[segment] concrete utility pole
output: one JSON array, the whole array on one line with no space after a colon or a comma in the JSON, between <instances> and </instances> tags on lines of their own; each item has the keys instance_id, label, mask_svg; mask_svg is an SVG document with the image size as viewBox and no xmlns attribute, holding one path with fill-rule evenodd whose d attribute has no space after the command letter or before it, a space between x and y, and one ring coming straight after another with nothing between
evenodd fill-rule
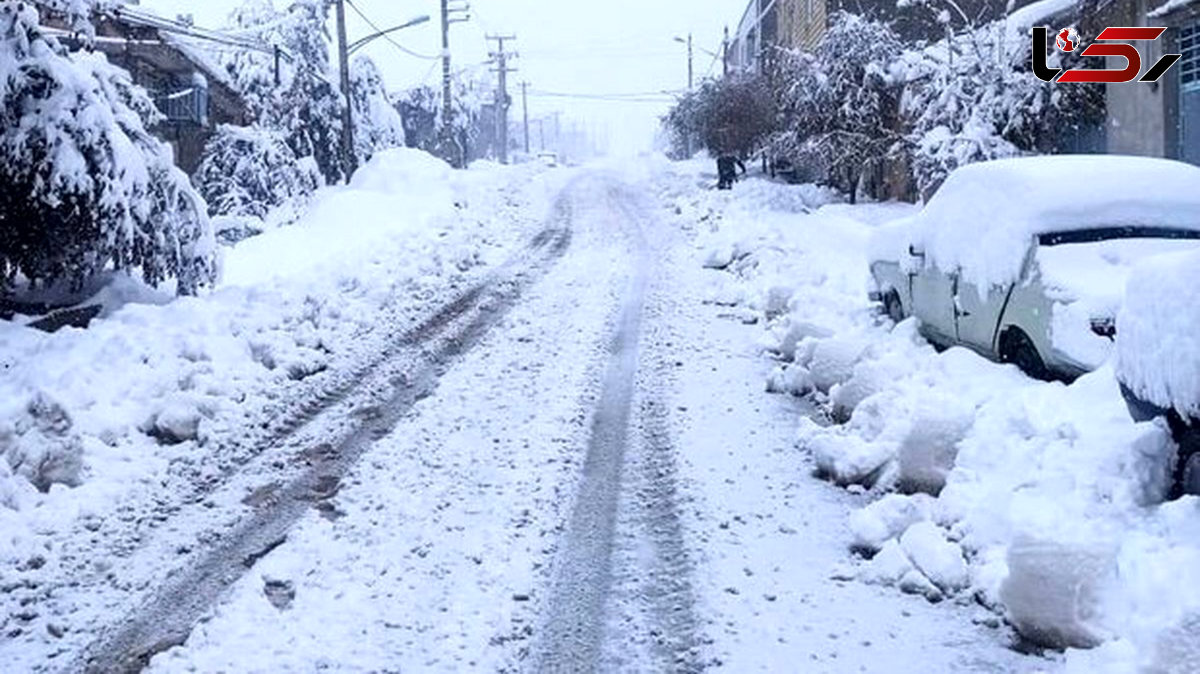
<instances>
[{"instance_id":1,"label":"concrete utility pole","mask_svg":"<svg viewBox=\"0 0 1200 674\"><path fill-rule=\"evenodd\" d=\"M451 6L451 0L441 0L442 62L443 109L442 114L442 144L443 158L459 168L465 161L460 148L452 152L457 142L453 135L453 109L450 42L449 37L450 26L455 23L468 21L470 5L465 3L460 6Z\"/></svg>"},{"instance_id":2,"label":"concrete utility pole","mask_svg":"<svg viewBox=\"0 0 1200 674\"><path fill-rule=\"evenodd\" d=\"M729 27L725 25L724 32L724 36L722 50L723 72L723 77L728 77L730 68L729 57L729 49L730 45L729 32Z\"/></svg>"},{"instance_id":3,"label":"concrete utility pole","mask_svg":"<svg viewBox=\"0 0 1200 674\"><path fill-rule=\"evenodd\" d=\"M529 122L527 95L529 82L521 81L522 97L524 150L526 155L530 155L530 145Z\"/></svg>"},{"instance_id":4,"label":"concrete utility pole","mask_svg":"<svg viewBox=\"0 0 1200 674\"><path fill-rule=\"evenodd\" d=\"M691 93L694 87L694 57L693 34L689 33L686 40L680 37L675 37L674 40L687 45L688 71L688 92ZM690 158L693 153L693 149L692 134L687 133L685 141L686 145L686 153Z\"/></svg>"},{"instance_id":5,"label":"concrete utility pole","mask_svg":"<svg viewBox=\"0 0 1200 674\"><path fill-rule=\"evenodd\" d=\"M345 99L345 106L343 110L342 147L344 165L346 169L346 181L349 182L350 177L356 169L356 157L354 143L352 101L346 28L344 0L336 0L336 12L341 88L342 93Z\"/></svg>"},{"instance_id":6,"label":"concrete utility pole","mask_svg":"<svg viewBox=\"0 0 1200 674\"><path fill-rule=\"evenodd\" d=\"M505 41L515 41L517 37L510 35L487 35L486 39L497 43L497 50L490 53L493 62L497 66L492 71L498 73L498 85L495 104L496 114L496 134L498 145L498 159L503 164L508 164L508 110L511 104L511 98L508 93L507 86L507 75L517 70L508 66L508 58L519 56L515 52L511 53L505 51Z\"/></svg>"}]
</instances>

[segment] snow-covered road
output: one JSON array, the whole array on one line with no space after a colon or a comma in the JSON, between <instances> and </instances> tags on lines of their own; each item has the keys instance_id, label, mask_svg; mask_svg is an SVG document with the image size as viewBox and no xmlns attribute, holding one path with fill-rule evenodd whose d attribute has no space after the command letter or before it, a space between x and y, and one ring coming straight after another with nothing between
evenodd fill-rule
<instances>
[{"instance_id":1,"label":"snow-covered road","mask_svg":"<svg viewBox=\"0 0 1200 674\"><path fill-rule=\"evenodd\" d=\"M712 300L720 274L699 265L699 220L672 216L671 190L700 194L706 185L621 167L564 172L545 221L531 228L507 260L483 272L387 341L345 389L311 405L286 434L195 497L172 497L152 513L157 529L132 532L128 550L107 560L78 589L60 581L38 611L75 617L74 630L0 645L23 669L174 672L627 671L1029 672L1046 663L1015 653L994 615L967 599L940 603L849 580L847 514L867 501L815 478L813 460L794 443L797 418L821 415L796 398L767 396L762 389L771 365L762 355L753 313ZM73 555L106 546L78 540Z\"/></svg>"},{"instance_id":2,"label":"snow-covered road","mask_svg":"<svg viewBox=\"0 0 1200 674\"><path fill-rule=\"evenodd\" d=\"M878 588L833 580L851 537L843 524L854 499L810 476L812 467L791 442L797 409L761 393L765 364L755 355L754 328L704 299L707 277L687 244L689 234L660 219L654 193L606 172L580 174L563 192L555 210L572 232L571 248L494 327L447 368L387 435L372 442L323 511L306 514L283 542L256 563L182 644L153 658L150 671L695 671L712 668L734 671L881 671L1016 671L1020 660L997 630L971 623L972 607L940 606Z\"/></svg>"}]
</instances>

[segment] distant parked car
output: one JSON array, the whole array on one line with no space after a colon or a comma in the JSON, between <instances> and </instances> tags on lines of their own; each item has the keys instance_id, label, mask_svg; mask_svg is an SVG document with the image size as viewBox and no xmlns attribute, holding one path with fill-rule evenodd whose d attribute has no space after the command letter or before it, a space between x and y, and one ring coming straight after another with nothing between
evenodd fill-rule
<instances>
[{"instance_id":1,"label":"distant parked car","mask_svg":"<svg viewBox=\"0 0 1200 674\"><path fill-rule=\"evenodd\" d=\"M1155 257L1136 267L1128 281L1125 305L1118 318L1117 376L1132 416L1138 422L1159 417L1166 419L1179 449L1176 477L1176 493L1200 494L1200 309L1195 294L1200 287L1200 250L1188 253Z\"/></svg>"},{"instance_id":2,"label":"distant parked car","mask_svg":"<svg viewBox=\"0 0 1200 674\"><path fill-rule=\"evenodd\" d=\"M540 152L537 156L540 161L545 165L549 167L556 167L559 163L559 159L557 154L553 152Z\"/></svg>"},{"instance_id":3,"label":"distant parked car","mask_svg":"<svg viewBox=\"0 0 1200 674\"><path fill-rule=\"evenodd\" d=\"M1069 380L1098 367L1112 355L1117 328L1115 320L1131 265L1148 256L1200 247L1200 168L1171 160L1091 155L1018 158L969 165L954 172L918 216L883 227L875 236L870 267L875 286L872 296L896 322L915 315L925 336L937 345L964 345L991 359L1013 363L1035 378Z\"/></svg>"}]
</instances>

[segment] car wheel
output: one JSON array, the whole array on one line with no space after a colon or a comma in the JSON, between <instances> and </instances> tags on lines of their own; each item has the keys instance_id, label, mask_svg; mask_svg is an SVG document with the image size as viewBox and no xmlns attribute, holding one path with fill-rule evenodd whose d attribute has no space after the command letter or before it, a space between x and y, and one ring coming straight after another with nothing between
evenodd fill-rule
<instances>
[{"instance_id":1,"label":"car wheel","mask_svg":"<svg viewBox=\"0 0 1200 674\"><path fill-rule=\"evenodd\" d=\"M1047 381L1053 378L1032 341L1024 332L1016 328L1010 328L1002 335L1001 346L1001 362L1012 363L1032 378Z\"/></svg>"},{"instance_id":2,"label":"car wheel","mask_svg":"<svg viewBox=\"0 0 1200 674\"><path fill-rule=\"evenodd\" d=\"M906 318L903 306L897 291L893 290L887 293L883 299L884 313L895 323L899 323Z\"/></svg>"}]
</instances>

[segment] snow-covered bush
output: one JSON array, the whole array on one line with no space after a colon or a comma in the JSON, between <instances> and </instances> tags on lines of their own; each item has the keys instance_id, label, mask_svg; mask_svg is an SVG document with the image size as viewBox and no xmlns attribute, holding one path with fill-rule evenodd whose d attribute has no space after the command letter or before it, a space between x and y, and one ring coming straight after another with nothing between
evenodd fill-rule
<instances>
[{"instance_id":1,"label":"snow-covered bush","mask_svg":"<svg viewBox=\"0 0 1200 674\"><path fill-rule=\"evenodd\" d=\"M367 56L361 55L354 58L351 63L351 97L353 106L355 150L360 165L368 161L377 151L406 146L404 124L397 109L393 106L385 89L383 79L375 63Z\"/></svg>"},{"instance_id":2,"label":"snow-covered bush","mask_svg":"<svg viewBox=\"0 0 1200 674\"><path fill-rule=\"evenodd\" d=\"M269 215L283 223L295 221L310 195L322 184L323 178L311 158L297 159L279 132L257 126L239 127L223 125L207 144L195 178L213 216L251 217L265 220Z\"/></svg>"},{"instance_id":3,"label":"snow-covered bush","mask_svg":"<svg viewBox=\"0 0 1200 674\"><path fill-rule=\"evenodd\" d=\"M65 280L77 286L106 268L139 269L148 283L155 284L175 276L180 293L191 293L215 277L215 246L202 198L192 189L185 175L174 166L170 148L146 131L159 115L146 92L134 85L128 73L109 64L102 54L69 54L56 40L40 32L37 12L25 2L0 1L0 185L0 284L10 284L20 275L37 284Z\"/></svg>"}]
</instances>

